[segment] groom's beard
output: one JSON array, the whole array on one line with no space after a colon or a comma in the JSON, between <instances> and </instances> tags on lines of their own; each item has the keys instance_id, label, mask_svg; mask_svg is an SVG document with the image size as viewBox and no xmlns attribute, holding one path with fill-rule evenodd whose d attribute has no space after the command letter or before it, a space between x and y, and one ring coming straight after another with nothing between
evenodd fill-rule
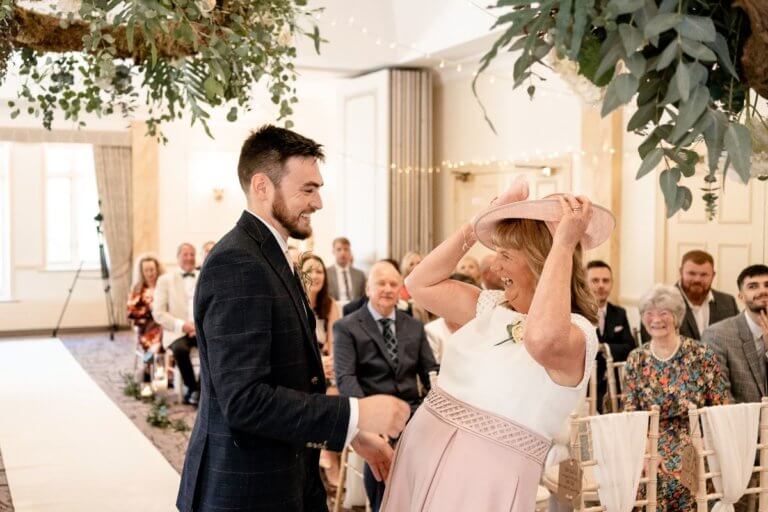
<instances>
[{"instance_id":1,"label":"groom's beard","mask_svg":"<svg viewBox=\"0 0 768 512\"><path fill-rule=\"evenodd\" d=\"M313 213L314 210L306 212L300 212L294 215L289 212L285 203L281 190L276 190L272 211L273 218L279 222L288 232L290 237L299 240L303 240L311 236L312 232L311 224L305 228L299 225L301 213Z\"/></svg>"}]
</instances>

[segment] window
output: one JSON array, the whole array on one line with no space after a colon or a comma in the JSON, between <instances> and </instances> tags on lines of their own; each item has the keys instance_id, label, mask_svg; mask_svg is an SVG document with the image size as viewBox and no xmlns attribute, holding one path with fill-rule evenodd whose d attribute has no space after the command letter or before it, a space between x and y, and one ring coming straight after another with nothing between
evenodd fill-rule
<instances>
[{"instance_id":1,"label":"window","mask_svg":"<svg viewBox=\"0 0 768 512\"><path fill-rule=\"evenodd\" d=\"M44 144L46 200L46 264L49 269L67 269L78 268L82 261L84 269L96 269L99 265L99 251L95 217L99 213L99 208L92 146L88 144Z\"/></svg>"},{"instance_id":2,"label":"window","mask_svg":"<svg viewBox=\"0 0 768 512\"><path fill-rule=\"evenodd\" d=\"M11 253L10 242L10 174L9 167L10 163L9 152L9 144L5 143L0 143L0 300L10 299L11 293L11 266L10 257Z\"/></svg>"}]
</instances>

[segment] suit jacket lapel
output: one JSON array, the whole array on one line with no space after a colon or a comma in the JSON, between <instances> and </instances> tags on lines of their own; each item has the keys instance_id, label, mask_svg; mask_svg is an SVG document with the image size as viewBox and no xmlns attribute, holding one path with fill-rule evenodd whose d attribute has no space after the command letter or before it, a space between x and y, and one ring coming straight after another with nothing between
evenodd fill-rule
<instances>
[{"instance_id":1,"label":"suit jacket lapel","mask_svg":"<svg viewBox=\"0 0 768 512\"><path fill-rule=\"evenodd\" d=\"M764 360L765 354L758 354L752 334L742 314L737 321L739 336L742 342L742 347L746 359L749 365L751 371L757 383L762 396L766 396L766 372Z\"/></svg>"},{"instance_id":2,"label":"suit jacket lapel","mask_svg":"<svg viewBox=\"0 0 768 512\"><path fill-rule=\"evenodd\" d=\"M307 317L309 313L308 308L304 305L303 289L297 289L298 285L293 276L293 270L288 265L286 259L272 233L261 221L248 212L244 212L238 223L260 244L266 260L279 277L291 297L295 309L299 317L305 336L309 343L311 351L315 356L318 364L322 364L315 336L312 331Z\"/></svg>"},{"instance_id":3,"label":"suit jacket lapel","mask_svg":"<svg viewBox=\"0 0 768 512\"><path fill-rule=\"evenodd\" d=\"M691 308L686 297L684 292L679 282L676 285L682 296L685 304L685 313L684 317L683 322L688 324L689 331L692 335L691 337L697 340L701 340L701 333L699 332L698 327Z\"/></svg>"},{"instance_id":4,"label":"suit jacket lapel","mask_svg":"<svg viewBox=\"0 0 768 512\"><path fill-rule=\"evenodd\" d=\"M362 327L371 338L372 338L390 367L396 372L397 368L392 361L389 356L383 336L379 329L378 325L376 321L368 310L366 305L364 306L362 311L360 320ZM394 329L398 329L396 325Z\"/></svg>"}]
</instances>

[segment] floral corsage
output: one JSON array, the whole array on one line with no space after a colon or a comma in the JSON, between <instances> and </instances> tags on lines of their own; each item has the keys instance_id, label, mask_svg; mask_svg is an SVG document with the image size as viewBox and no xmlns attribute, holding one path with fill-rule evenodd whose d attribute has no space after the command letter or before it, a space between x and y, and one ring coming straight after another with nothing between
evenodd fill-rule
<instances>
[{"instance_id":1,"label":"floral corsage","mask_svg":"<svg viewBox=\"0 0 768 512\"><path fill-rule=\"evenodd\" d=\"M494 346L498 346L510 341L516 344L522 342L523 340L524 325L525 325L523 320L519 320L506 326L508 337L505 339L495 344Z\"/></svg>"}]
</instances>

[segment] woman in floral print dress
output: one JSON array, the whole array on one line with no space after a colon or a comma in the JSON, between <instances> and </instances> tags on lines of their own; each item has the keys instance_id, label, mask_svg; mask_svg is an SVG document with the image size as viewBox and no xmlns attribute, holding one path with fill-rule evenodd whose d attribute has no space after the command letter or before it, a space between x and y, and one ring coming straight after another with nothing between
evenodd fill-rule
<instances>
[{"instance_id":1,"label":"woman in floral print dress","mask_svg":"<svg viewBox=\"0 0 768 512\"><path fill-rule=\"evenodd\" d=\"M650 410L653 405L660 405L660 434L659 447L660 465L658 475L658 510L670 512L695 510L695 502L690 492L681 484L682 449L689 441L688 403L700 407L724 404L729 401L717 357L711 348L695 340L680 336L678 330L685 313L685 304L679 290L673 286L657 285L640 300L641 321L651 336L650 342L630 352L625 366L624 389L626 393L625 410Z\"/></svg>"}]
</instances>

